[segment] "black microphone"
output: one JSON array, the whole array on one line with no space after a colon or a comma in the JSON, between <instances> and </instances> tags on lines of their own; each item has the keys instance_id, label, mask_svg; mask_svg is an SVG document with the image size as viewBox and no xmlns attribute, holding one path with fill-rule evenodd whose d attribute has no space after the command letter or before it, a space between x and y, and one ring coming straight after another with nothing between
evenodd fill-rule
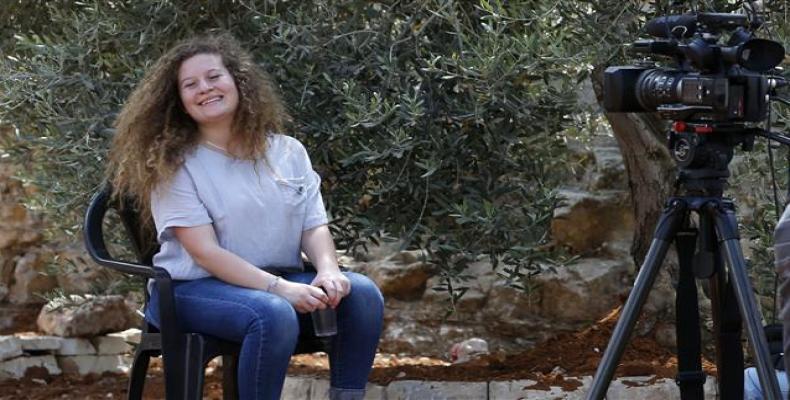
<instances>
[{"instance_id":1,"label":"black microphone","mask_svg":"<svg viewBox=\"0 0 790 400\"><path fill-rule=\"evenodd\" d=\"M645 27L646 32L655 37L665 38L669 39L674 38L678 39L691 37L697 30L697 14L683 14L681 15L670 15L658 17L648 21Z\"/></svg>"}]
</instances>

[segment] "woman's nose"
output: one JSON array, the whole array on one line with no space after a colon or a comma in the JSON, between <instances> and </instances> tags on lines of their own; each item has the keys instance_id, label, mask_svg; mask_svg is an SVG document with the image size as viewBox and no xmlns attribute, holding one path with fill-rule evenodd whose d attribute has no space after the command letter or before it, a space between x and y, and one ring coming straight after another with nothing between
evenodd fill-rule
<instances>
[{"instance_id":1,"label":"woman's nose","mask_svg":"<svg viewBox=\"0 0 790 400\"><path fill-rule=\"evenodd\" d=\"M211 90L212 88L213 90L213 85L211 85L211 83L206 80L200 80L198 84L199 84L199 88L201 92L206 92Z\"/></svg>"}]
</instances>

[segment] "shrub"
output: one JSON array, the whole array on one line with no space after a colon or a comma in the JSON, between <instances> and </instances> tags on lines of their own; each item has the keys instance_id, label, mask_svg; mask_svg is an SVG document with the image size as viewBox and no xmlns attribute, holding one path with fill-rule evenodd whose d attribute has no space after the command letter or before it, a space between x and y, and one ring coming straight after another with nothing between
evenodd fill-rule
<instances>
[{"instance_id":1,"label":"shrub","mask_svg":"<svg viewBox=\"0 0 790 400\"><path fill-rule=\"evenodd\" d=\"M323 189L338 246L351 251L382 239L400 240L403 248L427 248L455 299L463 290L465 264L476 259L507 260L509 275L517 281L540 271L539 262L550 256L540 247L547 239L548 221L557 201L553 189L564 174L563 145L555 133L561 130L574 106L574 72L562 46L567 27L549 4L540 1L488 2L423 1L375 2L352 0L326 2L268 1L195 2L180 0L117 0L102 2L36 1L12 1L1 16L10 23L3 29L0 121L13 126L16 133L2 144L7 157L29 166L22 179L43 189L27 204L49 216L57 233L76 234L89 195L97 189L113 121L124 100L147 67L176 40L212 29L228 30L240 39L278 83L295 121L289 133L304 141L324 182Z\"/></svg>"}]
</instances>

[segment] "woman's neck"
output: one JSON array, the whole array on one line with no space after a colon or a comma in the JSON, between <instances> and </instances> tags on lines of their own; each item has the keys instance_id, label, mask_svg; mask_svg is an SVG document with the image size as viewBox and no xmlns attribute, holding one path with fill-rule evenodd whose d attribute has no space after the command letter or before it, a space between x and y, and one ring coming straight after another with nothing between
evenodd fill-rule
<instances>
[{"instance_id":1,"label":"woman's neck","mask_svg":"<svg viewBox=\"0 0 790 400\"><path fill-rule=\"evenodd\" d=\"M205 125L200 125L199 130L201 140L209 142L216 146L229 150L232 139L232 132L229 125L224 124L222 125L213 125L209 126Z\"/></svg>"}]
</instances>

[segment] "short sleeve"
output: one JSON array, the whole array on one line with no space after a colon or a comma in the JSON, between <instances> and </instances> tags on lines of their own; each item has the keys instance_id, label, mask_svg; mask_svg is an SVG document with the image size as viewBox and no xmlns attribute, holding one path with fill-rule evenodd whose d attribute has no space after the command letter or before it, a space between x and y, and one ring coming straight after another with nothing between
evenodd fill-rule
<instances>
[{"instance_id":1,"label":"short sleeve","mask_svg":"<svg viewBox=\"0 0 790 400\"><path fill-rule=\"evenodd\" d=\"M198 196L197 189L194 181L186 168L182 166L170 181L157 187L151 194L151 208L157 232L157 239L160 244L172 238L172 227L191 227L213 223L205 206Z\"/></svg>"},{"instance_id":2,"label":"short sleeve","mask_svg":"<svg viewBox=\"0 0 790 400\"><path fill-rule=\"evenodd\" d=\"M313 169L311 161L305 147L297 140L295 140L298 144L300 151L301 166L307 178L306 192L306 196L305 200L306 204L305 215L302 226L303 231L311 229L328 223L328 219L327 214L320 191L321 183L321 176Z\"/></svg>"}]
</instances>

